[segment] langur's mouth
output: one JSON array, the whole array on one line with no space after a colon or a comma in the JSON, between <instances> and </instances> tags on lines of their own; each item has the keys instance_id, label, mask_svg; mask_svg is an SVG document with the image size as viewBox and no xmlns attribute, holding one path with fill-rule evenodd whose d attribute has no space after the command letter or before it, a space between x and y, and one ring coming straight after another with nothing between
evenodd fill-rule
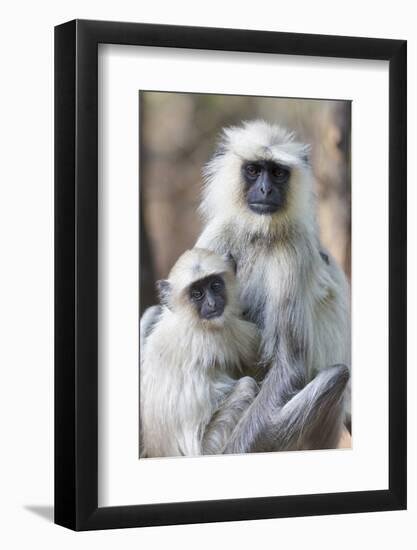
<instances>
[{"instance_id":1,"label":"langur's mouth","mask_svg":"<svg viewBox=\"0 0 417 550\"><path fill-rule=\"evenodd\" d=\"M271 214L276 212L280 207L280 205L275 203L268 203L254 202L248 204L249 208L254 212L258 214Z\"/></svg>"},{"instance_id":2,"label":"langur's mouth","mask_svg":"<svg viewBox=\"0 0 417 550\"><path fill-rule=\"evenodd\" d=\"M218 310L208 313L206 313L204 317L206 320L210 320L221 317L223 314L223 310Z\"/></svg>"}]
</instances>

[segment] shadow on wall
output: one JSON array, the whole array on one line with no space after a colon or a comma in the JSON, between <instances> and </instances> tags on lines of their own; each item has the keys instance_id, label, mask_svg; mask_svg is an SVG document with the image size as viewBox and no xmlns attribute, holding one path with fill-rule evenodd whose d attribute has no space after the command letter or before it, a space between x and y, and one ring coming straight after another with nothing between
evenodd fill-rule
<instances>
[{"instance_id":1,"label":"shadow on wall","mask_svg":"<svg viewBox=\"0 0 417 550\"><path fill-rule=\"evenodd\" d=\"M318 200L318 217L323 243L350 277L351 214L350 151L351 103L347 101L318 100L156 92L140 92L141 133L140 208L141 212L140 243L141 279L140 283L141 311L156 301L154 289L156 280L167 276L169 270L183 251L193 246L201 230L201 222L198 210L200 197L203 167L213 153L221 129L226 126L239 124L244 120L259 118L282 125L296 132L298 138L312 146L311 160L316 180L316 192Z\"/></svg>"},{"instance_id":2,"label":"shadow on wall","mask_svg":"<svg viewBox=\"0 0 417 550\"><path fill-rule=\"evenodd\" d=\"M54 521L54 507L51 505L25 505L24 509L44 519L51 523L55 522Z\"/></svg>"}]
</instances>

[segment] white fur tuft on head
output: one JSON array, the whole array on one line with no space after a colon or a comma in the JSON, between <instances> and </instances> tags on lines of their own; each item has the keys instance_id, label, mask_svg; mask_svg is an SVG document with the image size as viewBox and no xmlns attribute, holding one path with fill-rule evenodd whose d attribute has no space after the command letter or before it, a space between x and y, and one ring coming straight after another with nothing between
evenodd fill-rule
<instances>
[{"instance_id":1,"label":"white fur tuft on head","mask_svg":"<svg viewBox=\"0 0 417 550\"><path fill-rule=\"evenodd\" d=\"M194 282L216 274L222 275L229 272L234 277L232 264L223 257L212 251L206 249L195 247L195 248L185 251L180 257L170 271L168 279L174 287L181 290L188 287Z\"/></svg>"},{"instance_id":2,"label":"white fur tuft on head","mask_svg":"<svg viewBox=\"0 0 417 550\"><path fill-rule=\"evenodd\" d=\"M254 121L245 121L239 128L238 126L223 129L224 144L239 157L246 160L274 160L289 165L290 167L297 166L304 164L310 149L308 145L296 141L295 134L280 126L275 124L271 124L263 120L256 120Z\"/></svg>"}]
</instances>

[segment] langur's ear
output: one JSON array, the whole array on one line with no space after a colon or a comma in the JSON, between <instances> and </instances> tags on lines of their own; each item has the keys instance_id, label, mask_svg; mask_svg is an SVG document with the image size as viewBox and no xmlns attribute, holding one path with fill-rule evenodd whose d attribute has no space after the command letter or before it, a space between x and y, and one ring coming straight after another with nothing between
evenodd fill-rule
<instances>
[{"instance_id":1,"label":"langur's ear","mask_svg":"<svg viewBox=\"0 0 417 550\"><path fill-rule=\"evenodd\" d=\"M225 254L224 253L223 257L227 264L230 265L233 270L234 274L236 274L237 270L237 264L234 258L230 252Z\"/></svg>"},{"instance_id":2,"label":"langur's ear","mask_svg":"<svg viewBox=\"0 0 417 550\"><path fill-rule=\"evenodd\" d=\"M227 150L225 143L222 141L220 141L217 145L217 146L213 154L213 158L218 158L224 156Z\"/></svg>"},{"instance_id":3,"label":"langur's ear","mask_svg":"<svg viewBox=\"0 0 417 550\"><path fill-rule=\"evenodd\" d=\"M169 281L167 280L158 280L156 283L156 287L161 305L163 305L168 306L169 302L169 298L171 293L171 285Z\"/></svg>"}]
</instances>

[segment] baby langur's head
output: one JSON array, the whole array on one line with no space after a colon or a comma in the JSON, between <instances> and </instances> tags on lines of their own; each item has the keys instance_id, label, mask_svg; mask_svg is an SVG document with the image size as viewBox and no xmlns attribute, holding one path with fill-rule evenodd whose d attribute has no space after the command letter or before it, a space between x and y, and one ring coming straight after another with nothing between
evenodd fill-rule
<instances>
[{"instance_id":1,"label":"baby langur's head","mask_svg":"<svg viewBox=\"0 0 417 550\"><path fill-rule=\"evenodd\" d=\"M234 261L229 257L223 257L208 250L200 248L194 248L182 254L172 269L167 280L158 281L158 287L161 303L169 308L174 313L178 313L188 321L201 322L206 326L221 326L229 314L235 315L239 313L237 303Z\"/></svg>"},{"instance_id":2,"label":"baby langur's head","mask_svg":"<svg viewBox=\"0 0 417 550\"><path fill-rule=\"evenodd\" d=\"M293 221L305 218L311 211L310 201L313 189L311 170L308 159L309 147L295 140L294 135L276 124L270 124L261 120L255 120L238 126L224 129L218 150L207 166L205 172L205 186L203 198L202 209L207 219L214 217L225 222L231 221L251 230L269 232L273 226L278 228Z\"/></svg>"}]
</instances>

